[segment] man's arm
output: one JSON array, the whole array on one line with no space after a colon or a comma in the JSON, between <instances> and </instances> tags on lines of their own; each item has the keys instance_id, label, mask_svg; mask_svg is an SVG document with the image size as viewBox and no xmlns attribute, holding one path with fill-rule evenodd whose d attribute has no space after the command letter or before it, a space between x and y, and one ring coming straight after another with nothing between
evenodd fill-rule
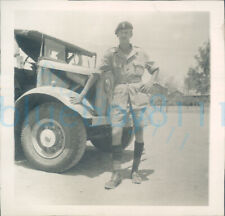
<instances>
[{"instance_id":1,"label":"man's arm","mask_svg":"<svg viewBox=\"0 0 225 216\"><path fill-rule=\"evenodd\" d=\"M83 100L83 98L87 93L89 90L93 85L96 81L99 75L97 74L93 74L95 73L91 74L85 86L80 95L82 98Z\"/></svg>"},{"instance_id":2,"label":"man's arm","mask_svg":"<svg viewBox=\"0 0 225 216\"><path fill-rule=\"evenodd\" d=\"M158 75L159 69L157 69L157 71L151 76L150 80L141 86L140 90L145 93L149 93L154 84L158 84Z\"/></svg>"},{"instance_id":3,"label":"man's arm","mask_svg":"<svg viewBox=\"0 0 225 216\"><path fill-rule=\"evenodd\" d=\"M78 97L71 97L71 103L76 103L74 104L81 103L83 99L89 90L93 85L102 73L109 71L112 69L112 65L111 60L112 53L111 49L109 50L107 50L102 59L100 64L96 70L96 72L91 74L84 88L81 93Z\"/></svg>"},{"instance_id":4,"label":"man's arm","mask_svg":"<svg viewBox=\"0 0 225 216\"><path fill-rule=\"evenodd\" d=\"M149 62L151 61L146 61L145 64L145 68L151 76L149 81L146 83L142 85L141 90L141 91L145 93L149 93L153 85L157 83L158 85L158 77L159 71L159 67L153 67L154 63L153 61Z\"/></svg>"},{"instance_id":5,"label":"man's arm","mask_svg":"<svg viewBox=\"0 0 225 216\"><path fill-rule=\"evenodd\" d=\"M157 82L159 70L159 67L155 66L155 62L150 60L149 56L146 52L142 51L140 57L141 55L141 58L143 62L143 66L151 76L150 81L146 83L150 84L156 82Z\"/></svg>"},{"instance_id":6,"label":"man's arm","mask_svg":"<svg viewBox=\"0 0 225 216\"><path fill-rule=\"evenodd\" d=\"M150 74L151 74L150 82L154 83L153 84L158 82L159 67L155 67L157 68L152 68L152 70Z\"/></svg>"},{"instance_id":7,"label":"man's arm","mask_svg":"<svg viewBox=\"0 0 225 216\"><path fill-rule=\"evenodd\" d=\"M82 91L79 96L75 97L71 97L70 100L70 102L75 104L80 103L81 103L83 99L86 95L90 88L93 86L97 79L99 75L100 74L94 73L92 73L89 78Z\"/></svg>"}]
</instances>

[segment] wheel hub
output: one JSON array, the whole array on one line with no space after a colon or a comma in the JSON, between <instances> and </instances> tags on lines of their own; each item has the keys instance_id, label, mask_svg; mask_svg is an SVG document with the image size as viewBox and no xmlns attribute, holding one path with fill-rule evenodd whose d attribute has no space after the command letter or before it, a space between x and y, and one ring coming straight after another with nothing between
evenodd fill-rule
<instances>
[{"instance_id":1,"label":"wheel hub","mask_svg":"<svg viewBox=\"0 0 225 216\"><path fill-rule=\"evenodd\" d=\"M56 121L52 119L43 119L34 125L32 132L32 143L34 148L39 155L43 157L48 159L57 157L58 156L62 153L65 147L65 133L61 125Z\"/></svg>"},{"instance_id":2,"label":"wheel hub","mask_svg":"<svg viewBox=\"0 0 225 216\"><path fill-rule=\"evenodd\" d=\"M40 134L40 140L42 145L46 147L50 147L54 146L55 142L56 142L56 138L55 134L52 130L48 129L44 129Z\"/></svg>"}]
</instances>

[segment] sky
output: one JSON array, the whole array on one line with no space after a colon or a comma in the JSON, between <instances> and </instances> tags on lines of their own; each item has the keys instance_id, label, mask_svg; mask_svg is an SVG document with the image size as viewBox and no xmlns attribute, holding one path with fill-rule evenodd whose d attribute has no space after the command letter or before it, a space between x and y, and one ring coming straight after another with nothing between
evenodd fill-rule
<instances>
[{"instance_id":1,"label":"sky","mask_svg":"<svg viewBox=\"0 0 225 216\"><path fill-rule=\"evenodd\" d=\"M154 61L160 69L160 79L165 82L169 78L173 77L178 86L182 89L183 85L183 81L188 71L188 68L195 65L194 57L198 52L198 48L209 39L209 17L207 12L168 12L128 11L84 11L33 11L20 11L15 13L15 28L37 30L72 43L92 51L97 52L98 58L98 64L101 59L105 51L109 48L118 45L118 41L114 31L119 22L126 20L132 23L134 28L133 33L132 44L139 46L149 55L150 60Z\"/></svg>"}]
</instances>

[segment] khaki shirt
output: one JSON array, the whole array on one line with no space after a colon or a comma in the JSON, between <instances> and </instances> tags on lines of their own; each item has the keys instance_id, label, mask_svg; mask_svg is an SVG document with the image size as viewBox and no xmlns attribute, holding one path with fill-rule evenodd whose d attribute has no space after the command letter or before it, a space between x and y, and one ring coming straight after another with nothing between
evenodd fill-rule
<instances>
[{"instance_id":1,"label":"khaki shirt","mask_svg":"<svg viewBox=\"0 0 225 216\"><path fill-rule=\"evenodd\" d=\"M139 90L142 84L142 77L144 73L145 67L149 62L147 54L142 51L139 47L132 46L132 50L129 55L126 56L119 47L114 47L108 50L105 54L99 67L100 72L107 72L109 71L113 73L114 79L114 89L112 97L111 105L119 105L121 108L126 109L130 101L133 109L139 109L145 107L149 104L149 96Z\"/></svg>"}]
</instances>

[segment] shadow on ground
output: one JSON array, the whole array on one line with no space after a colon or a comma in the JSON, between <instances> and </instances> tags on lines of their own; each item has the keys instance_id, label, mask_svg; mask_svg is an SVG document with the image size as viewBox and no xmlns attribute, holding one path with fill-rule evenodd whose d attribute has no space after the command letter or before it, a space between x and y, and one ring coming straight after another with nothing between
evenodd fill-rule
<instances>
[{"instance_id":1,"label":"shadow on ground","mask_svg":"<svg viewBox=\"0 0 225 216\"><path fill-rule=\"evenodd\" d=\"M97 149L93 146L87 146L86 150L82 158L77 165L76 165L72 168L66 172L65 172L61 175L68 175L72 176L81 175L86 176L90 178L93 178L102 174L105 172L109 172L112 170L111 161L111 154L109 153L102 152ZM132 163L133 157L133 151L131 150L124 150L123 152L122 165L123 167L122 174L124 178L130 178L130 171ZM17 156L15 163L19 166L30 169L34 169L25 158L22 152ZM153 170L143 169L145 170L140 170L140 175L142 176L143 180L143 181L148 180L148 176L154 172ZM128 163L129 161L129 164L125 164Z\"/></svg>"}]
</instances>

